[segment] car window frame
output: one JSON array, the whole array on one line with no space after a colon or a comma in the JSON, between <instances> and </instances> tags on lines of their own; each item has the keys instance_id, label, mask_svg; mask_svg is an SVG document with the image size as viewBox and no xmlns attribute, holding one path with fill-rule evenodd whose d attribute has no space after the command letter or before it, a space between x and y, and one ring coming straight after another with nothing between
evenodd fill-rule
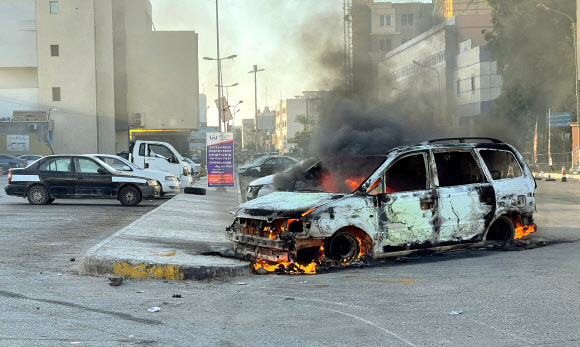
<instances>
[{"instance_id":1,"label":"car window frame","mask_svg":"<svg viewBox=\"0 0 580 347\"><path fill-rule=\"evenodd\" d=\"M100 168L104 168L101 164L95 161L91 158L87 157L74 157L73 160L73 168L75 173L78 174L96 174L99 172L82 172L77 170L77 165L76 160L88 160L94 163Z\"/></svg>"},{"instance_id":2,"label":"car window frame","mask_svg":"<svg viewBox=\"0 0 580 347\"><path fill-rule=\"evenodd\" d=\"M428 150L430 153L433 178L434 188L449 188L465 186L480 184L488 184L491 182L489 178L488 173L486 168L482 166L482 158L476 152L473 148L463 148L459 147L457 148L437 148ZM472 156L476 164L482 172L485 179L485 181L481 182L465 184L441 187L439 180L439 175L435 159L435 153L443 153L445 152L469 152Z\"/></svg>"},{"instance_id":3,"label":"car window frame","mask_svg":"<svg viewBox=\"0 0 580 347\"><path fill-rule=\"evenodd\" d=\"M504 149L479 148L477 148L476 151L478 160L482 162L480 164L485 168L484 172L487 177L489 182L496 182L521 178L525 176L524 170L516 154L510 150ZM484 159L480 152L485 150L507 152L511 154L514 158L520 170L521 175L516 177L508 177L495 180L492 175L487 166Z\"/></svg>"},{"instance_id":4,"label":"car window frame","mask_svg":"<svg viewBox=\"0 0 580 347\"><path fill-rule=\"evenodd\" d=\"M44 159L46 160L41 163L38 163L36 170L40 172L47 173L66 173L73 174L75 173L74 168L75 170L74 164L72 167L73 171L63 171L45 170L41 170L40 168L42 164L46 161L49 161L49 163L47 167L50 167L50 160L67 159L69 160L69 166L72 162L72 157L68 157L60 156L58 157L49 157Z\"/></svg>"},{"instance_id":5,"label":"car window frame","mask_svg":"<svg viewBox=\"0 0 580 347\"><path fill-rule=\"evenodd\" d=\"M371 188L378 179L382 180L380 184L381 186L382 192L374 195L385 194L389 194L410 193L420 191L430 190L433 188L432 183L430 166L429 159L430 153L426 150L416 150L418 151L408 152L400 155L394 158L381 173L377 179L372 181L372 183L367 187ZM396 192L386 193L385 190L385 185L386 181L385 176L387 171L394 165L399 161L407 157L413 156L419 154L423 155L426 177L426 188L424 189L412 190ZM368 191L366 193L370 195Z\"/></svg>"}]
</instances>

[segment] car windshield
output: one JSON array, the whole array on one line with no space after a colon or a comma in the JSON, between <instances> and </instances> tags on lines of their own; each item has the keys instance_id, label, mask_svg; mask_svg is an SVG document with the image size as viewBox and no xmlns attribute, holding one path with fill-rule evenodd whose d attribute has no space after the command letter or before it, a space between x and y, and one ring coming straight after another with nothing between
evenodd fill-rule
<instances>
[{"instance_id":1,"label":"car windshield","mask_svg":"<svg viewBox=\"0 0 580 347\"><path fill-rule=\"evenodd\" d=\"M127 166L131 168L133 170L140 170L139 168L132 163L122 157L96 156L98 159L104 162L113 168L117 171L125 171L121 169L124 167L122 166Z\"/></svg>"},{"instance_id":2,"label":"car windshield","mask_svg":"<svg viewBox=\"0 0 580 347\"><path fill-rule=\"evenodd\" d=\"M333 161L323 162L312 158L298 164L280 174L275 175L273 184L276 189L285 190L307 192L352 193L372 174L379 168L386 158L385 156L352 156L354 157L343 158L339 161Z\"/></svg>"},{"instance_id":3,"label":"car windshield","mask_svg":"<svg viewBox=\"0 0 580 347\"><path fill-rule=\"evenodd\" d=\"M266 159L271 158L269 157L260 157L251 164L253 166L261 165Z\"/></svg>"}]
</instances>

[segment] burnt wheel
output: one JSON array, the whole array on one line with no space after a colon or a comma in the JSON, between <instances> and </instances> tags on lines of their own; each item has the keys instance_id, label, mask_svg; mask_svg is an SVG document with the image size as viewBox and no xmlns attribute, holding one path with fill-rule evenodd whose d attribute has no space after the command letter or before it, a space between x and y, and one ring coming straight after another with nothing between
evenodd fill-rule
<instances>
[{"instance_id":1,"label":"burnt wheel","mask_svg":"<svg viewBox=\"0 0 580 347\"><path fill-rule=\"evenodd\" d=\"M27 197L28 201L32 204L38 205L42 205L47 204L50 199L50 195L47 189L42 186L37 185L30 188L27 193Z\"/></svg>"},{"instance_id":2,"label":"burnt wheel","mask_svg":"<svg viewBox=\"0 0 580 347\"><path fill-rule=\"evenodd\" d=\"M340 231L331 237L327 242L325 249L327 257L335 261L340 262L349 262L354 260L358 257L360 250L359 242L357 237L350 233L346 231Z\"/></svg>"},{"instance_id":3,"label":"burnt wheel","mask_svg":"<svg viewBox=\"0 0 580 347\"><path fill-rule=\"evenodd\" d=\"M122 188L119 194L119 199L121 203L125 206L134 206L140 203L142 199L140 191L135 187L131 186L127 186L123 188Z\"/></svg>"},{"instance_id":4,"label":"burnt wheel","mask_svg":"<svg viewBox=\"0 0 580 347\"><path fill-rule=\"evenodd\" d=\"M497 218L490 227L487 236L486 240L491 241L506 241L514 239L515 235L515 230L514 225L510 219L505 216Z\"/></svg>"}]
</instances>

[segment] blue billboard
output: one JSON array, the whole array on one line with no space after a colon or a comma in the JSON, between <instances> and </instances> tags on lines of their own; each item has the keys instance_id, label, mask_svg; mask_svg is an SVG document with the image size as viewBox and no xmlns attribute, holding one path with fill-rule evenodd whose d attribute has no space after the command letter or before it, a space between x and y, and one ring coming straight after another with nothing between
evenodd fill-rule
<instances>
[{"instance_id":1,"label":"blue billboard","mask_svg":"<svg viewBox=\"0 0 580 347\"><path fill-rule=\"evenodd\" d=\"M552 114L546 113L546 127L569 127L571 122L572 122L572 112L560 112L556 113L550 113Z\"/></svg>"}]
</instances>

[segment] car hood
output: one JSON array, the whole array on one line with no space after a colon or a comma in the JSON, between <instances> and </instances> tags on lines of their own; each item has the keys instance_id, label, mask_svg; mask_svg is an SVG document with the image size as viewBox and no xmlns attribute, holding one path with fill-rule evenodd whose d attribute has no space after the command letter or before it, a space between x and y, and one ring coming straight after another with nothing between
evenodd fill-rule
<instances>
[{"instance_id":1,"label":"car hood","mask_svg":"<svg viewBox=\"0 0 580 347\"><path fill-rule=\"evenodd\" d=\"M268 175L252 181L252 182L249 183L249 186L262 186L268 184L272 184L273 182L274 175Z\"/></svg>"},{"instance_id":2,"label":"car hood","mask_svg":"<svg viewBox=\"0 0 580 347\"><path fill-rule=\"evenodd\" d=\"M320 193L288 192L275 192L259 198L251 200L236 207L230 212L237 217L270 220L280 218L300 218L304 212L330 202L344 198L348 194Z\"/></svg>"}]
</instances>

